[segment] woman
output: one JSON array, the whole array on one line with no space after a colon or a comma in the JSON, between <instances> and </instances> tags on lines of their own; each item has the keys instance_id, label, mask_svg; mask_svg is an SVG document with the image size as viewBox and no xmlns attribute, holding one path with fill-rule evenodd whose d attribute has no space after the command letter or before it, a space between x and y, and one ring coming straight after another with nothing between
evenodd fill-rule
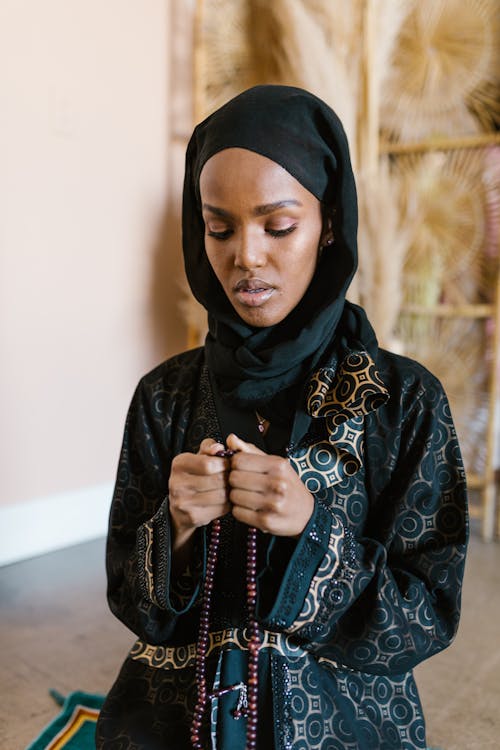
<instances>
[{"instance_id":1,"label":"woman","mask_svg":"<svg viewBox=\"0 0 500 750\"><path fill-rule=\"evenodd\" d=\"M310 749L426 748L425 726L411 668L448 645L457 629L466 540L466 494L463 468L446 397L437 379L415 362L381 350L362 309L344 300L356 266L356 194L346 138L338 118L321 100L297 88L261 85L239 95L196 127L187 151L183 209L183 243L187 275L193 292L210 314L206 346L171 358L140 381L129 410L110 520L107 555L109 602L112 610L138 637L103 707L97 730L98 748L211 748Z\"/></svg>"}]
</instances>

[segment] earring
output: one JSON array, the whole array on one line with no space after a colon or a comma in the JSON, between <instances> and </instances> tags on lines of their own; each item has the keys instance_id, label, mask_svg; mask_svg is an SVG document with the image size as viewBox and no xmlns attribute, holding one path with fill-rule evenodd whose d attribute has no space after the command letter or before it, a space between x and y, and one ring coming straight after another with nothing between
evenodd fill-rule
<instances>
[{"instance_id":1,"label":"earring","mask_svg":"<svg viewBox=\"0 0 500 750\"><path fill-rule=\"evenodd\" d=\"M329 237L324 243L324 244L320 245L319 251L319 255L318 257L320 258L325 250L326 249L330 247L334 244L334 239L333 237Z\"/></svg>"}]
</instances>

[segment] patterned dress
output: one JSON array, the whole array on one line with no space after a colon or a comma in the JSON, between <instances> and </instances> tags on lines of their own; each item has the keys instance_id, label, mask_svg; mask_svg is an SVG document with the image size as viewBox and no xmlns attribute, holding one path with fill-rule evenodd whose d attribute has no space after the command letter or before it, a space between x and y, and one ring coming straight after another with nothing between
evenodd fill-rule
<instances>
[{"instance_id":1,"label":"patterned dress","mask_svg":"<svg viewBox=\"0 0 500 750\"><path fill-rule=\"evenodd\" d=\"M466 487L461 458L446 396L436 378L415 362L379 349L375 362L366 351L349 351L340 363L328 362L311 377L304 405L295 418L303 427L287 447L288 458L315 499L315 510L299 541L259 534L258 616L263 644L259 664L259 750L410 750L426 748L424 720L412 670L416 664L449 646L457 630L467 534ZM206 557L207 530L199 530L193 562L179 580L170 580L170 532L168 508L168 481L171 459L180 452L196 452L204 437L222 437L202 348L170 359L140 380L128 414L110 519L107 558L110 609L138 636L102 709L97 730L97 749L106 750L188 750L191 717L196 698L194 671L201 588ZM206 747L227 750L245 748L245 718L233 718L246 678L247 652L244 561L246 528L230 516L224 517L212 615L207 675L211 687L240 686L213 701L205 729Z\"/></svg>"}]
</instances>

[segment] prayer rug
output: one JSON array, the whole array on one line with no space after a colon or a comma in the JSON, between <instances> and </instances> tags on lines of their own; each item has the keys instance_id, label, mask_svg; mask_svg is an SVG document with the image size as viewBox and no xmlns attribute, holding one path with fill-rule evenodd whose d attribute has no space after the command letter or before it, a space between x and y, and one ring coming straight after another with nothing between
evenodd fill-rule
<instances>
[{"instance_id":1,"label":"prayer rug","mask_svg":"<svg viewBox=\"0 0 500 750\"><path fill-rule=\"evenodd\" d=\"M62 709L60 713L25 750L95 750L95 729L97 718L105 697L101 695L87 693L79 691L70 693L66 698L53 689L49 692Z\"/></svg>"}]
</instances>

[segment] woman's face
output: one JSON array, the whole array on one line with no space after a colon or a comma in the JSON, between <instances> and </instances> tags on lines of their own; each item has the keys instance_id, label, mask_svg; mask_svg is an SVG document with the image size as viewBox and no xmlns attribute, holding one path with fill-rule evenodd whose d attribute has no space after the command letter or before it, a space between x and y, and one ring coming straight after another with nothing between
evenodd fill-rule
<instances>
[{"instance_id":1,"label":"woman's face","mask_svg":"<svg viewBox=\"0 0 500 750\"><path fill-rule=\"evenodd\" d=\"M322 236L322 220L320 202L280 165L265 157L245 149L231 148L217 153L206 162L200 175L200 189L205 230L205 248L210 263L229 300L240 317L250 326L265 327L279 323L295 308L309 286L316 268Z\"/></svg>"}]
</instances>

